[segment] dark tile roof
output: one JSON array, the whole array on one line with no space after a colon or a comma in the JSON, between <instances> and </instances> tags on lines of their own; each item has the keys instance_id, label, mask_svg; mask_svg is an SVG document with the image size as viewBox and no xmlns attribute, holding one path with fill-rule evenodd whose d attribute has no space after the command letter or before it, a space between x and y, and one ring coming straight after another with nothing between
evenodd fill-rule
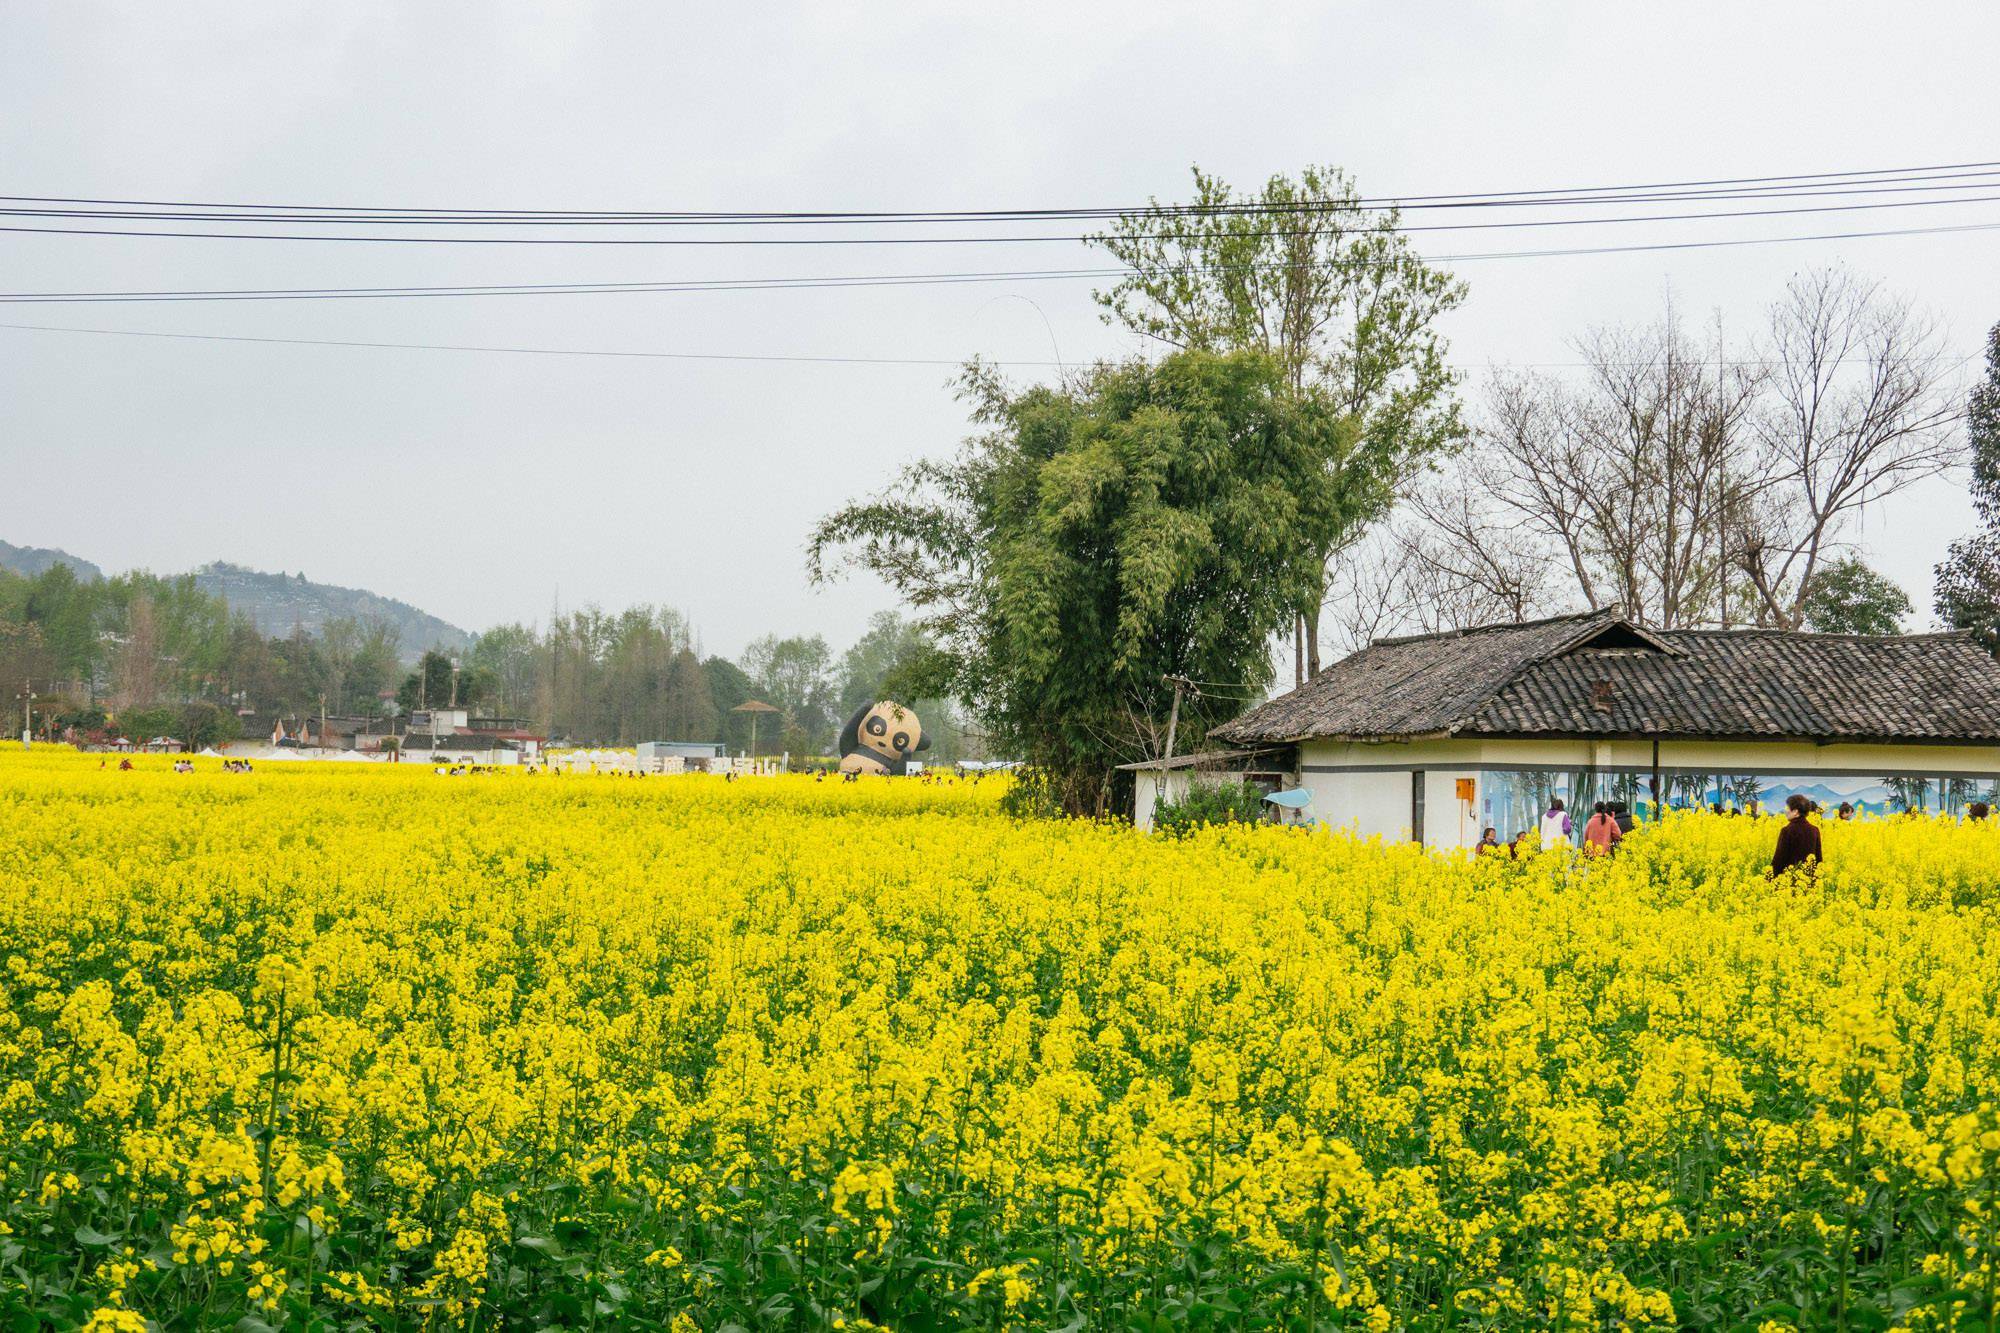
<instances>
[{"instance_id":1,"label":"dark tile roof","mask_svg":"<svg viewBox=\"0 0 2000 1333\"><path fill-rule=\"evenodd\" d=\"M1528 623L1377 642L1324 671L1304 686L1209 732L1214 741L1236 745L1315 738L1394 739L1439 735L1731 738L2000 743L2000 663L1967 635L1845 636L1762 630L1646 631L1608 611Z\"/></svg>"}]
</instances>

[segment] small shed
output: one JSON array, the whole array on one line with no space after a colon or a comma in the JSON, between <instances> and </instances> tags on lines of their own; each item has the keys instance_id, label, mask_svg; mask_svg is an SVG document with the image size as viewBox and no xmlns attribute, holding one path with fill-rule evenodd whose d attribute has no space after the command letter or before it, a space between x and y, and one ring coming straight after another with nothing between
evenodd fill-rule
<instances>
[{"instance_id":1,"label":"small shed","mask_svg":"<svg viewBox=\"0 0 2000 1333\"><path fill-rule=\"evenodd\" d=\"M1159 805L1182 803L1195 783L1205 781L1248 783L1261 792L1272 792L1295 785L1295 750L1288 746L1207 751L1160 760L1143 761L1119 766L1119 771L1131 772L1134 782L1134 824L1142 830L1151 830Z\"/></svg>"}]
</instances>

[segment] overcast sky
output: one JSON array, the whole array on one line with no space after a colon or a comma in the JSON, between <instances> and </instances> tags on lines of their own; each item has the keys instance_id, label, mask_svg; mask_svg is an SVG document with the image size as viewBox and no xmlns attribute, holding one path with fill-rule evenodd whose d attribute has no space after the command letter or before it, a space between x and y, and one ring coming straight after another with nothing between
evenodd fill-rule
<instances>
[{"instance_id":1,"label":"overcast sky","mask_svg":"<svg viewBox=\"0 0 2000 1333\"><path fill-rule=\"evenodd\" d=\"M537 4L138 5L7 0L0 51L0 193L23 195L344 205L606 209L901 209L1116 205L1184 195L1190 163L1246 186L1312 162L1346 165L1370 195L1567 187L2000 160L2000 7L1993 4L1354 5L821 3L806 5ZM391 594L472 629L582 603L665 602L691 614L709 650L732 654L765 630L821 632L841 648L888 595L864 580L816 591L804 579L801 545L812 519L916 457L952 450L966 427L947 367L563 357L158 339L0 329L0 538L171 573L217 558ZM0 323L278 338L673 352L1011 361L1016 379L1137 346L1100 322L1083 280L878 289L376 301L7 307ZM0 234L0 289L11 292L749 278L1073 267L1104 262L1080 245L789 248L401 246ZM1478 383L1492 365L1574 361L1570 340L1588 325L1648 320L1670 290L1683 309L1747 329L1798 267L1840 259L1933 310L1968 357L2000 314L2000 231L1721 249L1461 263L1472 297L1447 326L1454 357ZM1865 545L1929 613L1929 566L1973 520L1960 483L1937 481L1870 516ZM1591 228L1613 244L2000 221L2000 202L1851 215ZM1433 254L1578 244L1575 230L1422 238Z\"/></svg>"}]
</instances>

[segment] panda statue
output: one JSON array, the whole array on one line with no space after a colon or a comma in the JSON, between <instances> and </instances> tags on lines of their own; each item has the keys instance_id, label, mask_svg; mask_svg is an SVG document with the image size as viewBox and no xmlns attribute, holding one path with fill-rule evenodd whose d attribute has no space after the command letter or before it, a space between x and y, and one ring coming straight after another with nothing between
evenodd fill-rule
<instances>
[{"instance_id":1,"label":"panda statue","mask_svg":"<svg viewBox=\"0 0 2000 1333\"><path fill-rule=\"evenodd\" d=\"M879 701L863 705L846 723L839 737L840 760L839 771L848 775L871 774L901 776L907 773L909 756L929 748L918 718L914 712L893 701Z\"/></svg>"}]
</instances>

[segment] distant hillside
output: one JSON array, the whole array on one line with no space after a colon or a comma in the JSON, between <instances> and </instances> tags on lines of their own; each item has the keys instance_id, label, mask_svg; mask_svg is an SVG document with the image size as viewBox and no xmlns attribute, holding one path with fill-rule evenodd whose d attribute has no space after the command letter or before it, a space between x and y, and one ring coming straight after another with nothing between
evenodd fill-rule
<instances>
[{"instance_id":1,"label":"distant hillside","mask_svg":"<svg viewBox=\"0 0 2000 1333\"><path fill-rule=\"evenodd\" d=\"M367 591L311 582L298 575L260 572L218 561L194 572L195 582L205 591L224 597L232 610L250 616L266 636L288 635L296 624L315 634L327 621L347 617L363 620L380 617L398 629L403 655L412 659L427 648L466 649L474 636L405 602Z\"/></svg>"},{"instance_id":2,"label":"distant hillside","mask_svg":"<svg viewBox=\"0 0 2000 1333\"><path fill-rule=\"evenodd\" d=\"M30 547L18 547L0 540L0 567L27 577L36 577L58 564L68 565L82 582L98 581L103 575L101 569L93 563L57 549Z\"/></svg>"}]
</instances>

